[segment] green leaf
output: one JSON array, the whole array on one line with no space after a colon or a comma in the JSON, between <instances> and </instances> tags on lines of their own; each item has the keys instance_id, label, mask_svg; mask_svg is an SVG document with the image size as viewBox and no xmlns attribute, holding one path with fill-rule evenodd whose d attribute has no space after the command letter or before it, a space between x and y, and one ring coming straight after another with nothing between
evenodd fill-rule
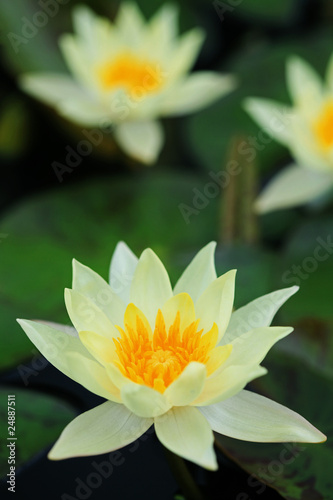
<instances>
[{"instance_id":1,"label":"green leaf","mask_svg":"<svg viewBox=\"0 0 333 500\"><path fill-rule=\"evenodd\" d=\"M29 460L37 453L50 445L58 438L60 433L67 424L75 417L76 413L69 405L57 398L49 396L25 389L19 389L11 387L0 387L0 429L2 438L4 443L8 444L15 441L8 440L5 438L16 437L15 443L16 469ZM9 473L10 464L8 464L8 460L10 449L3 443L0 454L0 476L2 477ZM13 407L15 410L15 427L14 436L9 436L8 425L8 410L13 411ZM15 395L15 405L8 405L8 395Z\"/></svg>"},{"instance_id":2,"label":"green leaf","mask_svg":"<svg viewBox=\"0 0 333 500\"><path fill-rule=\"evenodd\" d=\"M216 211L217 199L207 201L205 208L192 214L187 225L179 208L180 203L193 207L193 188L203 191L203 180L199 177L155 170L133 176L129 179L108 177L97 180L90 180L82 184L65 186L65 182L54 190L24 201L4 217L0 225L0 234L8 234L0 246L0 294L1 298L0 313L2 322L1 337L0 367L5 368L35 354L34 348L16 322L14 318L41 319L70 324L64 304L63 289L71 286L71 262L73 257L107 278L110 259L117 242L123 239L138 255L147 247L152 247L166 264L174 284L184 267L179 255L183 252L196 252L205 244L215 237L217 220Z\"/></svg>"},{"instance_id":3,"label":"green leaf","mask_svg":"<svg viewBox=\"0 0 333 500\"><path fill-rule=\"evenodd\" d=\"M278 491L280 495L289 500L300 500L327 499L332 498L333 482L331 471L331 466L333 459L333 449L332 440L318 444L299 444L295 443L273 444L249 443L217 435L218 440L227 455L236 462L250 474L246 484L253 488L253 494L263 493L265 487L256 482L259 480ZM274 353L269 355L263 364L269 371L268 375L257 380L253 384L254 390L298 412L327 435L332 435L333 425L331 417L333 409L333 390L332 381L311 369L303 362L291 356Z\"/></svg>"}]
</instances>

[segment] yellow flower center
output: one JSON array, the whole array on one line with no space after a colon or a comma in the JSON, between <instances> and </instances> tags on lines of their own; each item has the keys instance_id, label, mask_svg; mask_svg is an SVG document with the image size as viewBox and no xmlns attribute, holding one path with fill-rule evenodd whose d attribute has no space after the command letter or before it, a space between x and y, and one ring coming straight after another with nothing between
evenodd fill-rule
<instances>
[{"instance_id":1,"label":"yellow flower center","mask_svg":"<svg viewBox=\"0 0 333 500\"><path fill-rule=\"evenodd\" d=\"M322 148L327 149L333 146L333 101L329 101L323 108L318 118L314 124L314 130L320 144Z\"/></svg>"},{"instance_id":2,"label":"yellow flower center","mask_svg":"<svg viewBox=\"0 0 333 500\"><path fill-rule=\"evenodd\" d=\"M146 95L158 91L163 84L164 79L160 67L150 61L141 59L130 53L125 52L118 55L115 59L97 67L97 73L100 85L106 91L121 87L134 98L140 99Z\"/></svg>"},{"instance_id":3,"label":"yellow flower center","mask_svg":"<svg viewBox=\"0 0 333 500\"><path fill-rule=\"evenodd\" d=\"M126 324L124 330L118 326L121 336L114 340L118 359L113 361L123 374L134 382L149 386L162 393L181 373L190 362L194 361L206 364L207 375L211 374L229 355L231 351L231 346L215 347L218 335L218 329L215 323L210 331L203 335L203 330L198 330L199 318L184 328L181 328L181 315L178 311L172 324L167 330L162 311L158 310L153 334L149 331L149 327L138 314L132 325Z\"/></svg>"}]
</instances>

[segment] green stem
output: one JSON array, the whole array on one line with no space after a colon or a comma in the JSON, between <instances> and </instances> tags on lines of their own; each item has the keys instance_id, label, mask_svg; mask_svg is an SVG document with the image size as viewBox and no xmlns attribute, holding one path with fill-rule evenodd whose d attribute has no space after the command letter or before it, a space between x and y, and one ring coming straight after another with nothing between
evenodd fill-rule
<instances>
[{"instance_id":1,"label":"green stem","mask_svg":"<svg viewBox=\"0 0 333 500\"><path fill-rule=\"evenodd\" d=\"M186 499L187 500L205 500L198 486L195 482L186 465L183 459L166 448L164 448L165 455L169 465L170 469L181 489Z\"/></svg>"}]
</instances>

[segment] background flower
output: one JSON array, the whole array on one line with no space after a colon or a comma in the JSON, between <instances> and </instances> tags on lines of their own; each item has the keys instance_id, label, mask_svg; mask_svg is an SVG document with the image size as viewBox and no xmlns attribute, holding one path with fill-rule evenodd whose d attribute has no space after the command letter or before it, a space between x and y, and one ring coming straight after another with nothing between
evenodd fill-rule
<instances>
[{"instance_id":1,"label":"background flower","mask_svg":"<svg viewBox=\"0 0 333 500\"><path fill-rule=\"evenodd\" d=\"M298 205L315 199L331 190L333 185L333 56L328 65L326 81L325 86L314 70L302 59L294 56L289 59L287 65L287 81L289 90L293 103L292 107L281 105L265 99L250 98L245 101L245 108L256 121L275 139L288 147L297 163L287 167L266 187L256 202L256 209L261 212Z\"/></svg>"},{"instance_id":2,"label":"background flower","mask_svg":"<svg viewBox=\"0 0 333 500\"><path fill-rule=\"evenodd\" d=\"M136 3L122 3L114 23L95 15L87 6L78 6L73 9L75 35L63 35L60 40L60 49L72 75L40 73L21 76L21 85L24 90L38 99L55 107L60 114L80 124L92 127L107 127L112 123L116 140L126 153L144 163L154 163L164 143L163 129L156 118L194 112L210 104L235 87L234 79L211 71L202 71L187 75L197 57L203 42L204 35L202 29L196 28L178 38L176 30L177 8L168 4L164 5L148 24L144 19Z\"/></svg>"}]
</instances>

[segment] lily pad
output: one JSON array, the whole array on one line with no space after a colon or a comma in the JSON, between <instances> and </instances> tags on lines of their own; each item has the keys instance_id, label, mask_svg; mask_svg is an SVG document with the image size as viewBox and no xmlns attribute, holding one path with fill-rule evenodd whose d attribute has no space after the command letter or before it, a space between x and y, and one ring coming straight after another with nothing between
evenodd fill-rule
<instances>
[{"instance_id":1,"label":"lily pad","mask_svg":"<svg viewBox=\"0 0 333 500\"><path fill-rule=\"evenodd\" d=\"M15 466L16 472L21 465L29 460L44 448L46 448L56 440L63 429L77 414L70 405L55 397L24 389L19 389L11 387L0 387L0 427L3 443L9 444L14 442L15 448ZM0 476L3 477L10 471L10 465L14 465L8 463L10 448L4 445L1 447L0 460ZM13 411L13 407L15 410L15 430L8 429L8 411ZM15 399L11 397L9 406L8 405L8 395L14 395ZM14 435L9 435L9 431L14 433ZM13 422L11 414L10 423ZM10 403L15 400L15 405Z\"/></svg>"},{"instance_id":2,"label":"lily pad","mask_svg":"<svg viewBox=\"0 0 333 500\"><path fill-rule=\"evenodd\" d=\"M253 495L262 493L268 487L274 488L285 498L289 500L297 500L332 499L333 483L331 472L331 466L333 459L333 451L332 440L319 444L289 443L275 444L249 443L217 435L217 439L227 455L249 473L247 484L253 488ZM266 396L297 411L327 435L332 436L333 426L331 417L333 409L333 389L331 381L312 369L303 362L296 358L275 352L271 354L263 364L268 368L269 374L253 382L254 389ZM241 500L249 500L249 497L244 495ZM258 480L265 484L260 484Z\"/></svg>"},{"instance_id":3,"label":"lily pad","mask_svg":"<svg viewBox=\"0 0 333 500\"><path fill-rule=\"evenodd\" d=\"M1 335L3 347L0 356L0 368L5 368L33 355L33 347L16 323L15 318L19 317L69 323L63 299L63 288L71 286L71 262L74 257L107 278L110 259L117 242L123 239L138 255L145 248L150 246L155 250L166 265L174 282L183 268L175 256L182 251L196 252L205 244L214 239L217 224L216 207L217 200L211 200L203 213L194 215L187 225L179 208L181 204L192 204L193 188L203 190L203 180L198 176L179 175L156 170L148 174L134 175L129 179L108 177L89 181L76 185L60 185L57 189L26 200L6 214L0 223L0 234L8 235L0 244L0 294L1 298L0 313L2 321Z\"/></svg>"}]
</instances>

